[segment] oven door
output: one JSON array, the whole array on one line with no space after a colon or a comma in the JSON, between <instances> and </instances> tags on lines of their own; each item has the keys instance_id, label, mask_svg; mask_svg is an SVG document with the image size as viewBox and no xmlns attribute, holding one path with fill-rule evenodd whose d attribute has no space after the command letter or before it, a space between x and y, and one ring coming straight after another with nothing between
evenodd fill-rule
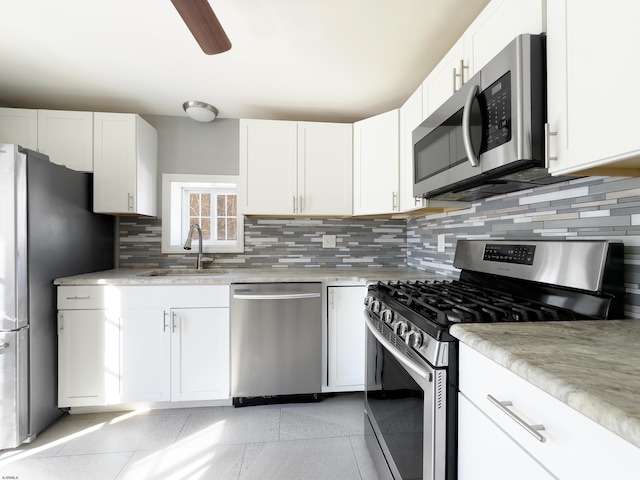
<instances>
[{"instance_id":1,"label":"oven door","mask_svg":"<svg viewBox=\"0 0 640 480\"><path fill-rule=\"evenodd\" d=\"M446 471L446 370L433 368L421 358L409 358L401 350L405 343L385 324L369 317L370 313L366 312L367 335L366 352L365 426L367 443L374 459L381 477L396 480L418 479L423 480L445 480Z\"/></svg>"}]
</instances>

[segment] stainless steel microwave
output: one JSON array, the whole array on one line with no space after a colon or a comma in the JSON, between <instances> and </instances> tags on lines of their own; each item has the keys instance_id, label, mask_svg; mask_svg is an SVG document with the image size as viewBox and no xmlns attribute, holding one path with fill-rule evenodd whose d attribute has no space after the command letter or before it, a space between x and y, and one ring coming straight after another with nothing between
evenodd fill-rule
<instances>
[{"instance_id":1,"label":"stainless steel microwave","mask_svg":"<svg viewBox=\"0 0 640 480\"><path fill-rule=\"evenodd\" d=\"M470 79L418 127L413 131L414 197L469 201L565 180L568 177L551 177L545 166L546 77L545 36L524 34L517 37L493 59Z\"/></svg>"}]
</instances>

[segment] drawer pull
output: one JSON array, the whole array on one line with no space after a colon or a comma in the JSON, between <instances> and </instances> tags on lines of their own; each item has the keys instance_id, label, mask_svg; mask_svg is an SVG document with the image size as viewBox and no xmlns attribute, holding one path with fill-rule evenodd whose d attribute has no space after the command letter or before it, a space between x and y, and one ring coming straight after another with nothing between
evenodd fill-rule
<instances>
[{"instance_id":1,"label":"drawer pull","mask_svg":"<svg viewBox=\"0 0 640 480\"><path fill-rule=\"evenodd\" d=\"M529 433L542 443L546 442L546 438L538 431L545 429L543 425L531 425L529 424L514 412L507 408L508 407L514 405L509 401L500 401L495 398L491 394L487 395L487 399L499 408L503 412L507 415L523 428Z\"/></svg>"},{"instance_id":2,"label":"drawer pull","mask_svg":"<svg viewBox=\"0 0 640 480\"><path fill-rule=\"evenodd\" d=\"M91 299L91 296L75 296L71 297L66 297L67 300L86 300Z\"/></svg>"}]
</instances>

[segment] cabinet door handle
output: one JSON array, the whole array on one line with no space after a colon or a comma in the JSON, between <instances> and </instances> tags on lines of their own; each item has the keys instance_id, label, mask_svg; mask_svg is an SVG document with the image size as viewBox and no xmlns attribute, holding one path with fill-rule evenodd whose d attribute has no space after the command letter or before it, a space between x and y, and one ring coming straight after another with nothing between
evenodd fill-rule
<instances>
[{"instance_id":1,"label":"cabinet door handle","mask_svg":"<svg viewBox=\"0 0 640 480\"><path fill-rule=\"evenodd\" d=\"M176 329L176 314L175 312L171 312L172 334L173 333L175 333Z\"/></svg>"},{"instance_id":2,"label":"cabinet door handle","mask_svg":"<svg viewBox=\"0 0 640 480\"><path fill-rule=\"evenodd\" d=\"M133 203L133 195L130 193L128 193L128 211L132 211L134 210Z\"/></svg>"},{"instance_id":3,"label":"cabinet door handle","mask_svg":"<svg viewBox=\"0 0 640 480\"><path fill-rule=\"evenodd\" d=\"M293 213L297 213L297 197L295 194L293 197Z\"/></svg>"},{"instance_id":4,"label":"cabinet door handle","mask_svg":"<svg viewBox=\"0 0 640 480\"><path fill-rule=\"evenodd\" d=\"M4 342L0 344L0 350L1 350L5 349L9 347L9 343Z\"/></svg>"},{"instance_id":5,"label":"cabinet door handle","mask_svg":"<svg viewBox=\"0 0 640 480\"><path fill-rule=\"evenodd\" d=\"M558 132L551 131L549 124L545 123L544 127L545 139L545 150L544 154L545 158L545 168L549 168L551 161L557 161L559 156L550 156L550 140L552 136L557 137Z\"/></svg>"},{"instance_id":6,"label":"cabinet door handle","mask_svg":"<svg viewBox=\"0 0 640 480\"><path fill-rule=\"evenodd\" d=\"M464 70L469 68L470 67L464 65L464 59L460 59L460 73L457 73L457 69L453 67L453 90L454 94L457 91L456 80L459 76L460 80L460 88L464 85L465 81L464 80Z\"/></svg>"},{"instance_id":7,"label":"cabinet door handle","mask_svg":"<svg viewBox=\"0 0 640 480\"><path fill-rule=\"evenodd\" d=\"M397 199L398 195L396 191L392 192L392 211L395 211L397 208Z\"/></svg>"},{"instance_id":8,"label":"cabinet door handle","mask_svg":"<svg viewBox=\"0 0 640 480\"><path fill-rule=\"evenodd\" d=\"M163 312L163 333L165 333L168 327L167 318L168 320L168 312L164 311Z\"/></svg>"},{"instance_id":9,"label":"cabinet door handle","mask_svg":"<svg viewBox=\"0 0 640 480\"><path fill-rule=\"evenodd\" d=\"M507 408L508 407L514 405L509 401L500 401L491 395L487 395L487 399L513 420L541 443L546 442L546 438L538 431L545 429L543 425L531 425L514 412Z\"/></svg>"},{"instance_id":10,"label":"cabinet door handle","mask_svg":"<svg viewBox=\"0 0 640 480\"><path fill-rule=\"evenodd\" d=\"M89 295L85 296L78 296L66 297L67 300L87 300L91 298L91 296Z\"/></svg>"}]
</instances>

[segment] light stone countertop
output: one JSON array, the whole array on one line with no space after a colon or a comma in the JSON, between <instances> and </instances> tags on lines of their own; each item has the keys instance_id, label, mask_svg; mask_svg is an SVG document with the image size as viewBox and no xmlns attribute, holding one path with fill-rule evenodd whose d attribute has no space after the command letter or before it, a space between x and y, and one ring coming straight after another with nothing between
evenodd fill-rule
<instances>
[{"instance_id":1,"label":"light stone countertop","mask_svg":"<svg viewBox=\"0 0 640 480\"><path fill-rule=\"evenodd\" d=\"M323 282L327 284L347 284L360 285L381 280L427 280L452 278L412 268L402 267L395 268L385 267L357 268L229 268L222 267L199 273L184 275L151 275L155 272L161 272L168 269L157 268L135 269L114 269L59 278L54 281L54 285L197 285L225 285L233 283L295 282ZM169 269L174 273L179 273L179 269Z\"/></svg>"},{"instance_id":2,"label":"light stone countertop","mask_svg":"<svg viewBox=\"0 0 640 480\"><path fill-rule=\"evenodd\" d=\"M450 328L451 334L465 344L488 357L544 391L640 448L640 320L594 321L470 324L457 324Z\"/></svg>"}]
</instances>

